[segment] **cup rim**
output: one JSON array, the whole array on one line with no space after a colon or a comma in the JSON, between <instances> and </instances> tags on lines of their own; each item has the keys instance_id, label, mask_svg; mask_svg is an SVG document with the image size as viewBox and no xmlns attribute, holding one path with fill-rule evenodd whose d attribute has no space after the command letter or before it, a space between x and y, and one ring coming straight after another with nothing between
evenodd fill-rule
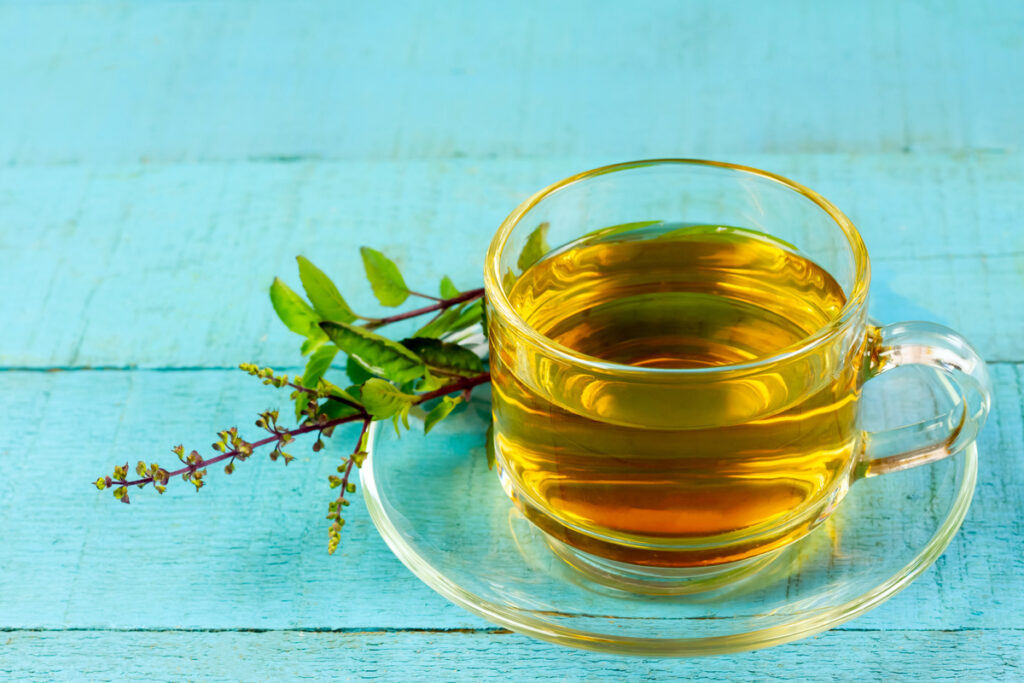
<instances>
[{"instance_id":1,"label":"cup rim","mask_svg":"<svg viewBox=\"0 0 1024 683\"><path fill-rule=\"evenodd\" d=\"M492 239L485 258L484 281L487 302L506 324L510 325L526 340L543 350L546 354L577 365L601 371L652 376L689 376L755 370L764 366L795 357L812 349L837 334L861 309L866 301L870 278L870 267L866 247L861 236L850 219L820 194L796 182L777 174L747 166L718 161L690 158L658 158L612 164L581 172L547 186L524 201L505 218ZM806 197L829 215L843 231L854 254L854 283L846 304L830 322L801 340L772 355L741 363L694 368L648 368L616 363L576 351L542 334L527 323L511 305L501 283L500 254L513 230L527 213L544 199L574 184L602 175L641 168L672 165L703 166L738 172L769 180Z\"/></svg>"}]
</instances>

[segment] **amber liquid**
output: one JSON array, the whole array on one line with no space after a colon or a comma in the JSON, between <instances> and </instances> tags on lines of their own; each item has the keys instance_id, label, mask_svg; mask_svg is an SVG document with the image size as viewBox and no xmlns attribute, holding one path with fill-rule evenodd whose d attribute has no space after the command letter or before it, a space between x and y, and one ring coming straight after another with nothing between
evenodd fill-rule
<instances>
[{"instance_id":1,"label":"amber liquid","mask_svg":"<svg viewBox=\"0 0 1024 683\"><path fill-rule=\"evenodd\" d=\"M846 490L855 448L856 354L827 347L793 361L785 359L725 382L660 373L655 385L634 373L550 364L536 347L520 343L510 326L491 320L496 449L505 486L528 517L553 536L587 552L620 561L657 566L696 566L728 562L766 552L806 533ZM784 245L754 233L732 228L661 226L622 236L584 240L551 254L519 276L508 295L513 307L532 328L571 350L607 362L640 368L703 368L748 363L793 349L834 320L846 301L842 288L825 270Z\"/></svg>"}]
</instances>

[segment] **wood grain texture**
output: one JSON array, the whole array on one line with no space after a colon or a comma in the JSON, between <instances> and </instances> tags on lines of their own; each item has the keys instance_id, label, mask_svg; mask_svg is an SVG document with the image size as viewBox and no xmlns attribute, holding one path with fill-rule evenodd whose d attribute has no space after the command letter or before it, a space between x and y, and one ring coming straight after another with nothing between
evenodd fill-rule
<instances>
[{"instance_id":1,"label":"wood grain texture","mask_svg":"<svg viewBox=\"0 0 1024 683\"><path fill-rule=\"evenodd\" d=\"M610 1L362 4L263 0L15 0L0 3L0 329L0 602L0 678L254 679L364 677L388 680L480 679L1013 680L1022 678L1024 587L1024 295L1024 3L994 0L859 3ZM286 367L296 362L296 340L275 321L264 292L274 274L296 283L294 254L314 255L360 309L374 311L355 252L360 243L382 248L399 261L411 282L427 287L445 272L465 287L479 281L483 249L500 220L529 193L573 172L610 162L654 156L697 156L746 163L789 175L831 198L862 230L874 263L871 310L880 320L933 319L963 331L993 365L997 407L983 435L978 492L964 527L935 566L896 598L835 632L764 652L691 661L616 658L567 650L495 630L429 591L390 554L358 504L337 556L327 557L323 511L337 450L303 455L288 469L259 457L195 495L179 484L162 501L142 491L127 508L86 484L115 462L172 457L165 448L179 441L201 448L218 428L247 421L277 398L229 367L244 359ZM32 369L102 367L128 370L39 372Z\"/></svg>"},{"instance_id":2,"label":"wood grain texture","mask_svg":"<svg viewBox=\"0 0 1024 683\"><path fill-rule=\"evenodd\" d=\"M558 648L514 634L497 632L355 632L333 633L282 631L258 633L218 632L0 632L0 645L9 658L0 659L0 675L40 681L90 679L167 680L199 679L206 680L425 680L470 681L488 680L603 681L687 680L702 681L962 681L1018 680L1024 668L1024 632L1009 630L987 631L894 631L830 632L802 642L756 653L688 660L619 657Z\"/></svg>"},{"instance_id":3,"label":"wood grain texture","mask_svg":"<svg viewBox=\"0 0 1024 683\"><path fill-rule=\"evenodd\" d=\"M485 247L504 216L533 191L567 175L610 160L593 157L561 160L206 164L138 166L0 167L0 236L0 317L7 325L0 347L0 366L61 367L74 366L225 367L247 359L275 366L297 363L297 339L276 320L266 290L275 274L299 287L294 255L308 254L336 278L342 291L360 311L379 311L365 281L356 246L369 243L399 261L412 285L432 292L444 272L465 288L480 284ZM870 310L881 320L928 319L949 324L967 336L989 360L1024 360L1024 296L1011 296L1024 290L1024 236L1018 227L1024 211L1024 154L918 155L747 155L734 159L783 173L825 194L850 215L863 232L875 267Z\"/></svg>"},{"instance_id":4,"label":"wood grain texture","mask_svg":"<svg viewBox=\"0 0 1024 683\"><path fill-rule=\"evenodd\" d=\"M0 372L0 392L8 425L21 425L0 444L0 520L4 541L0 551L0 626L15 628L211 628L326 629L479 628L485 623L434 594L395 559L375 531L360 500L352 509L341 548L334 557L326 555L326 506L331 497L326 480L354 435L340 432L329 449L314 455L303 440L293 449L299 459L287 468L260 455L245 463L230 477L211 467L208 485L198 494L179 479L162 498L150 490L131 490L133 503L126 507L88 484L115 464L146 461L173 462L169 447L179 442L206 451L216 429L237 425L248 435L255 412L276 404L276 394L238 371L120 371L24 372ZM980 441L981 463L976 500L962 529L938 563L898 597L851 623L854 629L1024 628L1024 532L1019 511L1024 508L1024 476L1019 465L1024 429L1020 397L1024 391L1024 364L995 364L996 410ZM35 482L42 476L54 481L45 489L60 492L59 500ZM445 437L430 435L442 449Z\"/></svg>"},{"instance_id":5,"label":"wood grain texture","mask_svg":"<svg viewBox=\"0 0 1024 683\"><path fill-rule=\"evenodd\" d=\"M429 3L370 4L236 0L222 3L118 0L109 2L17 2L0 9L0 92L17 94L17 107L0 107L0 163L163 162L257 159L330 159L503 158L570 156L591 153L622 159L672 155L717 157L748 152L861 152L1019 150L1024 136L1021 45L1024 6L1015 2L986 1L918 3L862 2L816 6L796 0L680 3L667 0L633 3L532 0L498 8L490 3L454 2L441 9Z\"/></svg>"}]
</instances>

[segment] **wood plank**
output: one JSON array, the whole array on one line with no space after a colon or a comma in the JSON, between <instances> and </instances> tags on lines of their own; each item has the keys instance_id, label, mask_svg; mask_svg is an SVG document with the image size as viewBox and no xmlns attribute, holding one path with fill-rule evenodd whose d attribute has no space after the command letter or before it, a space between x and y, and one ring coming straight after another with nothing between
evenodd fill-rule
<instances>
[{"instance_id":1,"label":"wood plank","mask_svg":"<svg viewBox=\"0 0 1024 683\"><path fill-rule=\"evenodd\" d=\"M129 632L105 631L0 633L0 674L13 679L49 680L126 678L132 680L252 680L335 679L476 681L481 680L665 680L852 681L895 680L906 681L1015 680L1024 666L1024 631L1007 629L972 631L834 631L802 642L753 653L693 659L630 658L566 649L507 633L481 632L190 632Z\"/></svg>"},{"instance_id":2,"label":"wood plank","mask_svg":"<svg viewBox=\"0 0 1024 683\"><path fill-rule=\"evenodd\" d=\"M296 338L276 321L265 292L275 274L298 286L293 255L309 254L337 279L342 290L361 311L378 312L363 277L356 246L368 243L388 252L402 265L411 284L431 291L444 272L465 288L479 283L484 251L497 225L516 204L540 186L607 160L591 158L531 161L147 165L0 168L0 264L0 320L5 320L5 340L0 346L0 366L62 366L224 367L249 359L276 366L299 363ZM737 160L788 174L830 197L860 225L874 262L872 312L883 321L919 318L942 321L965 333L990 360L1024 360L1024 297L1012 295L1024 288L1024 238L1017 227L1024 210L1024 154L912 155L743 155Z\"/></svg>"},{"instance_id":3,"label":"wood plank","mask_svg":"<svg viewBox=\"0 0 1024 683\"><path fill-rule=\"evenodd\" d=\"M263 291L274 273L294 278L293 254L316 253L361 307L371 309L353 248L364 241L394 253L412 279L432 281L444 271L466 286L477 281L483 249L500 219L530 191L578 169L630 158L683 154L743 161L788 174L820 190L851 215L864 232L876 265L872 309L880 319L931 318L963 330L991 361L1024 361L1024 245L1018 225L1024 206L1023 4L993 0L937 4L758 2L546 3L534 0L507 6L403 4L383 13L371 5L237 0L221 3L104 1L0 3L0 230L0 367L120 366L216 368L251 359L280 366L295 363L295 341L274 322ZM1013 679L1021 676L1024 482L1020 473L1024 365L996 365L997 411L984 435L978 495L964 528L938 563L907 591L838 632L762 653L684 662L617 658L560 649L493 630L425 588L390 555L358 505L338 557L324 554L324 481L339 453L303 456L287 470L259 458L226 482L220 472L200 495L174 488L163 501L140 492L129 510L85 485L112 462L163 452L170 443L205 444L213 431L274 402L237 372L0 372L0 525L0 625L87 630L0 633L0 678L267 678L274 677L480 678L650 679ZM209 628L340 629L336 631L210 632ZM449 241L420 261L415 251L444 233Z\"/></svg>"},{"instance_id":4,"label":"wood plank","mask_svg":"<svg viewBox=\"0 0 1024 683\"><path fill-rule=\"evenodd\" d=\"M386 13L371 4L250 1L112 2L15 2L0 6L0 91L19 106L0 106L0 164L317 158L321 159L512 158L596 153L618 159L671 155L721 156L749 152L887 152L979 149L1020 150L1024 132L1020 35L1024 28L1024 6L999 0L921 5L880 0L839 5L798 2L645 2L642 9L616 2L523 2L496 10L488 4L464 3L442 13L430 4L402 3Z\"/></svg>"},{"instance_id":5,"label":"wood plank","mask_svg":"<svg viewBox=\"0 0 1024 683\"><path fill-rule=\"evenodd\" d=\"M342 433L325 452L313 455L304 441L294 447L299 459L287 468L260 455L241 465L231 478L211 468L208 486L197 494L177 480L162 499L152 491L132 491L133 504L124 506L88 484L115 464L145 460L174 461L168 447L180 442L205 451L216 430L236 424L251 436L254 413L275 404L276 395L237 371L83 371L45 373L0 371L3 443L0 452L0 626L10 628L324 628L328 629L479 628L485 623L433 593L401 565L377 535L360 500L353 506L338 554L327 556L325 509L330 496L326 480L354 435ZM1024 364L1000 364L993 367L996 392L995 412L981 439L981 465L976 499L964 526L938 564L896 598L850 624L851 628L890 629L1024 628L1024 534L1019 513L1024 507L1024 482L1018 461L1024 439Z\"/></svg>"}]
</instances>

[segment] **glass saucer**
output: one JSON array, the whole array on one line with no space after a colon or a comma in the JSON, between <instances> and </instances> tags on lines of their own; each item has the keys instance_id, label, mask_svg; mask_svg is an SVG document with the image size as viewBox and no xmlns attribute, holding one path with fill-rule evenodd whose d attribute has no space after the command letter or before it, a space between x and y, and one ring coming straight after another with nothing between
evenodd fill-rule
<instances>
[{"instance_id":1,"label":"glass saucer","mask_svg":"<svg viewBox=\"0 0 1024 683\"><path fill-rule=\"evenodd\" d=\"M544 535L521 515L502 490L496 472L487 468L484 438L491 415L488 391L477 390L472 400L424 437L421 422L398 438L389 423L374 424L369 456L361 471L362 487L372 518L388 546L421 580L451 601L492 622L521 633L563 645L621 654L676 656L706 655L762 648L803 638L836 626L875 607L908 585L940 556L963 521L972 497L977 473L977 451L974 444L957 456L926 466L857 482L834 515L806 538L784 549L774 560L756 573L712 591L680 596L648 596L620 591L594 582L558 558L547 545Z\"/></svg>"}]
</instances>

